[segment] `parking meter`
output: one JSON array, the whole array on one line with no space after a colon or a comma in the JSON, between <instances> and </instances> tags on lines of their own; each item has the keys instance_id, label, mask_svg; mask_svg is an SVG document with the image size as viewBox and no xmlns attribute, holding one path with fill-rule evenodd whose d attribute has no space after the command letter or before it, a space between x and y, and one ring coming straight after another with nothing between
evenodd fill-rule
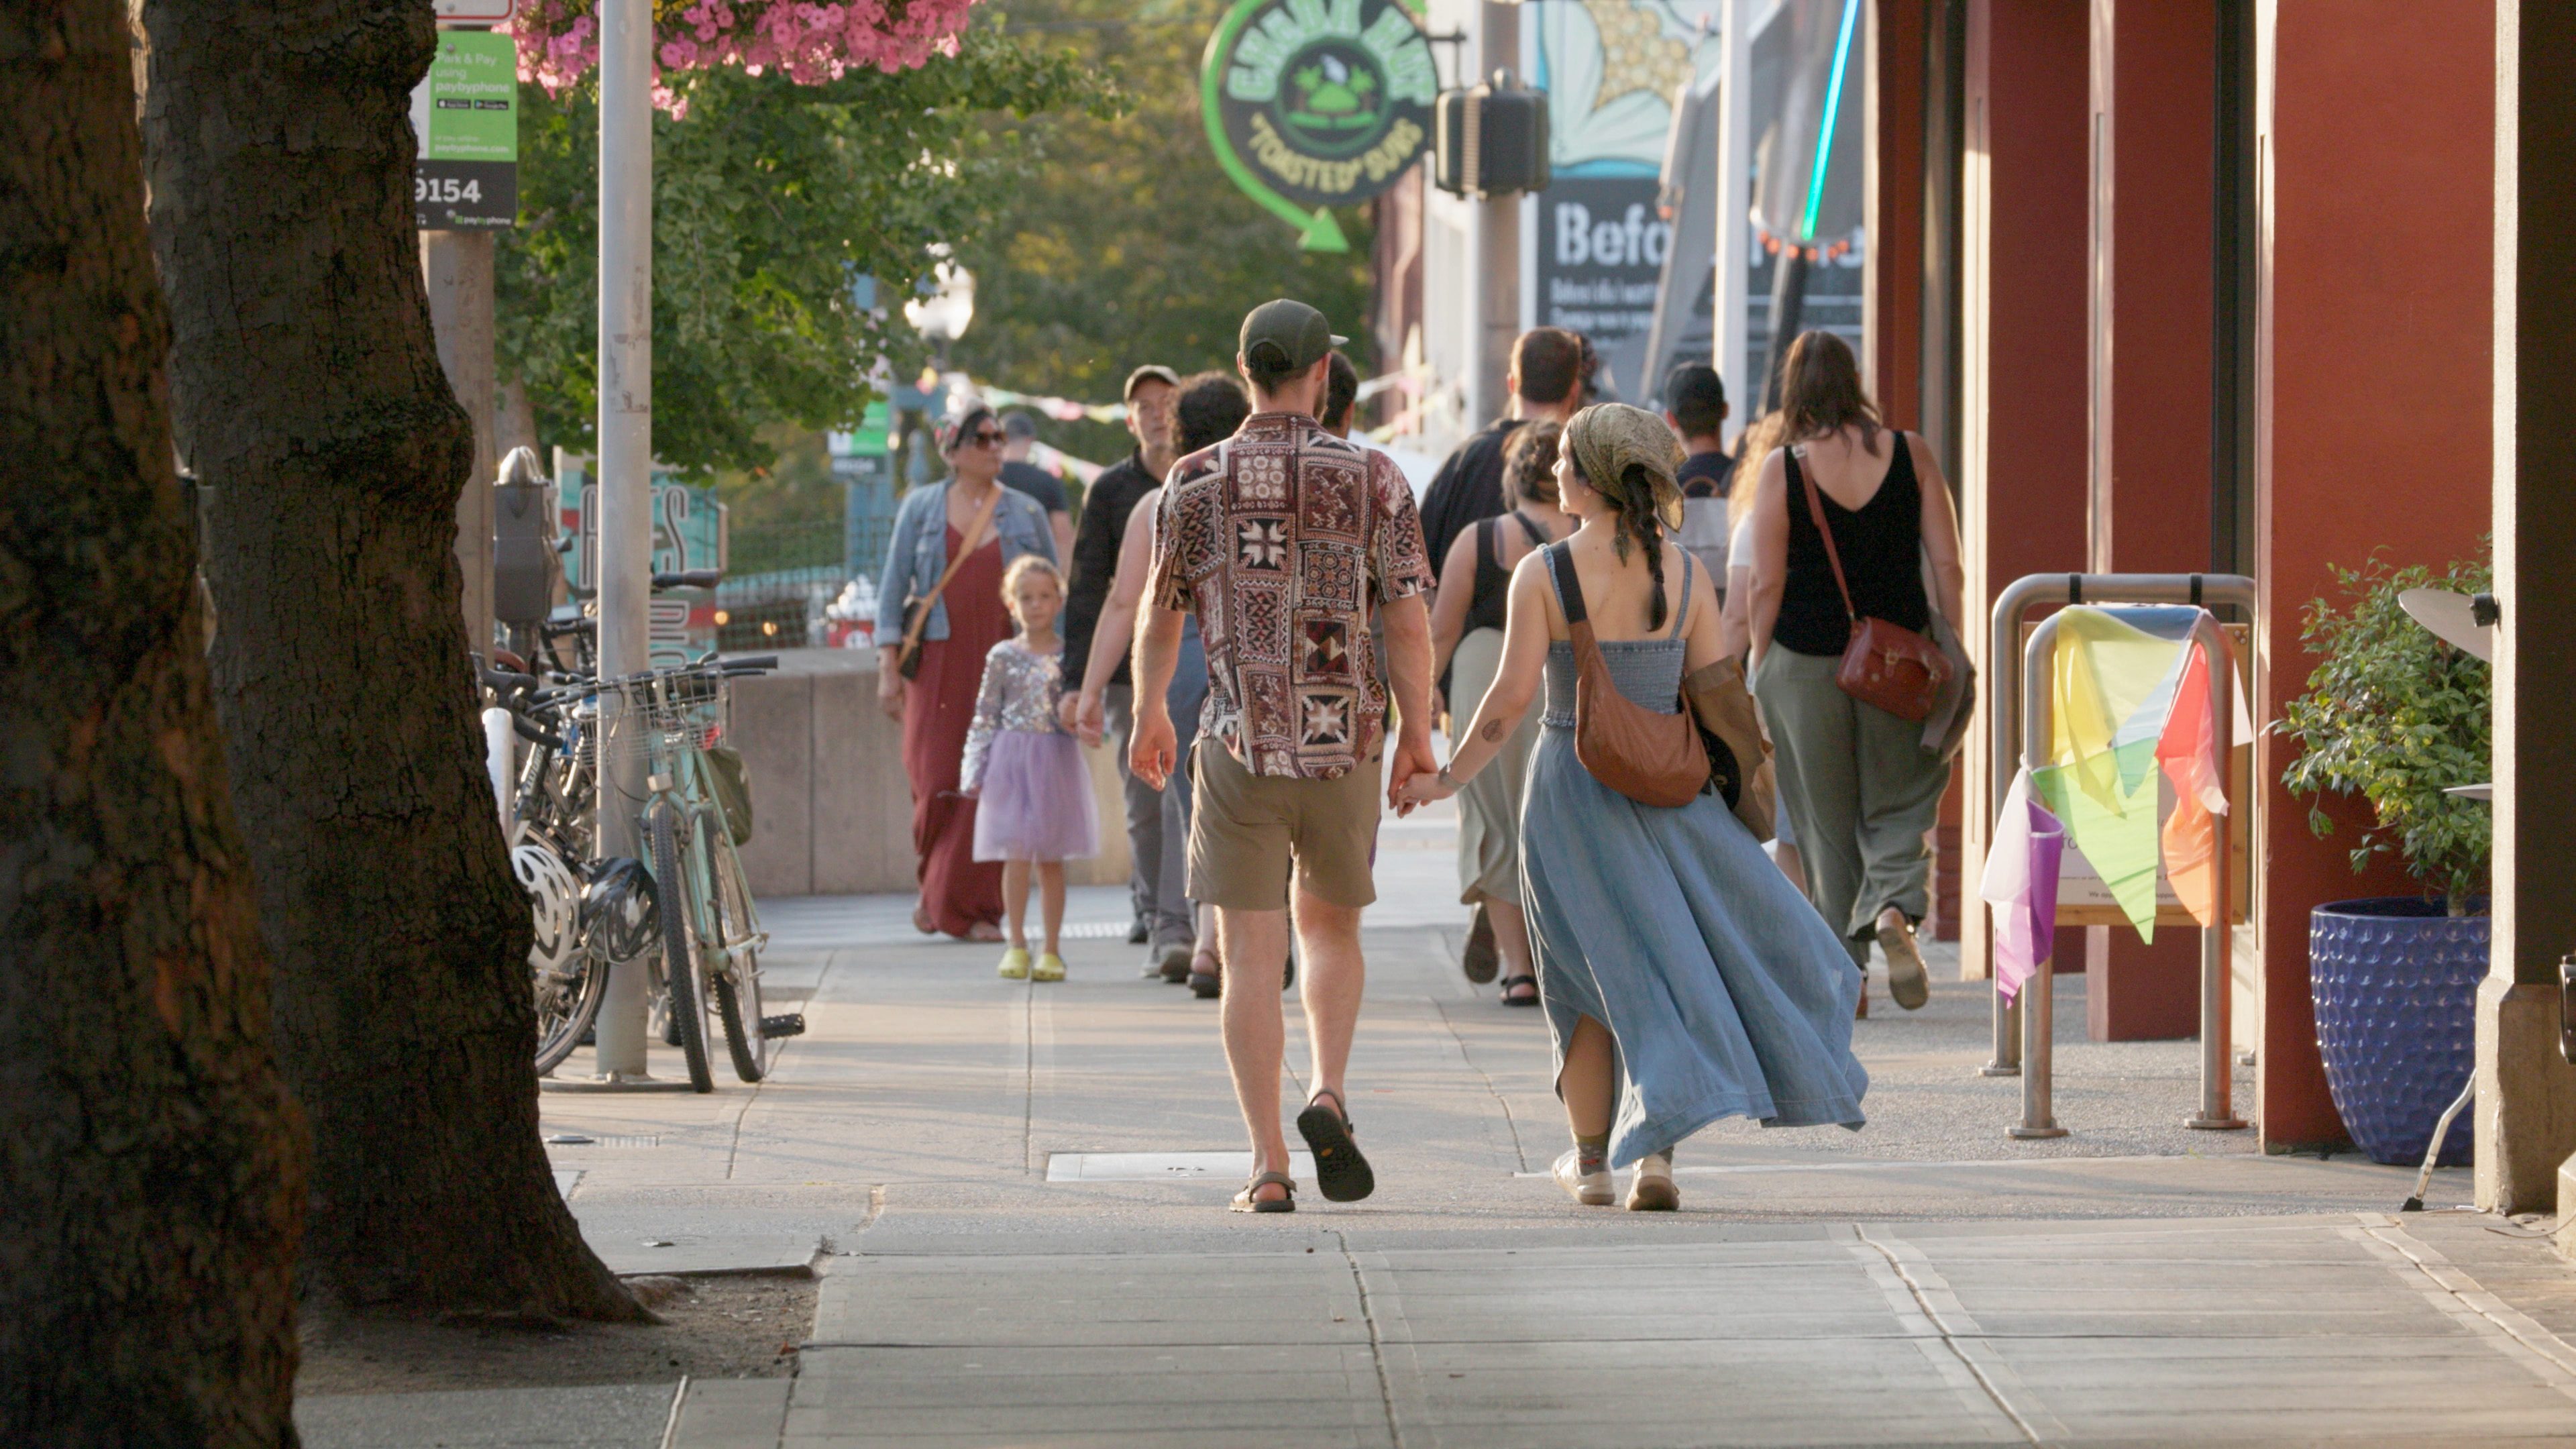
<instances>
[{"instance_id":1,"label":"parking meter","mask_svg":"<svg viewBox=\"0 0 2576 1449\"><path fill-rule=\"evenodd\" d=\"M555 524L551 485L540 472L534 450L523 446L513 448L502 463L494 486L493 593L495 618L516 633L548 619L554 604L554 587L560 567L555 546Z\"/></svg>"}]
</instances>

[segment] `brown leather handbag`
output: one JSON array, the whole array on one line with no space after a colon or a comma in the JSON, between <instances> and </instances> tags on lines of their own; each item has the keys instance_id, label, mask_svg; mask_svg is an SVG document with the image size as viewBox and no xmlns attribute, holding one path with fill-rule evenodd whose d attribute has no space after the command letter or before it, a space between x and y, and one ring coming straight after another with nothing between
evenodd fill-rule
<instances>
[{"instance_id":1,"label":"brown leather handbag","mask_svg":"<svg viewBox=\"0 0 2576 1449\"><path fill-rule=\"evenodd\" d=\"M1939 687L1949 674L1949 663L1939 647L1925 635L1882 619L1857 615L1817 484L1798 464L1793 452L1786 465L1801 478L1811 518L1819 532L1850 622L1849 636L1836 681L1845 694L1908 721L1920 723L1931 713ZM1902 435L1896 435L1897 446L1907 446Z\"/></svg>"},{"instance_id":2,"label":"brown leather handbag","mask_svg":"<svg viewBox=\"0 0 2576 1449\"><path fill-rule=\"evenodd\" d=\"M929 592L906 600L904 614L906 625L897 654L897 670L906 681L916 678L921 665L923 636L933 608L963 565L980 545L983 533L998 508L1004 486L997 479L992 492L976 514L962 538L961 545ZM944 530L946 525L944 510L938 524Z\"/></svg>"},{"instance_id":3,"label":"brown leather handbag","mask_svg":"<svg viewBox=\"0 0 2576 1449\"><path fill-rule=\"evenodd\" d=\"M1665 715L1639 705L1619 693L1592 630L1567 543L1556 543L1544 550L1560 597L1577 666L1575 745L1577 758L1600 783L1644 805L1675 809L1688 804L1711 784L1710 760L1694 718L1687 710Z\"/></svg>"},{"instance_id":4,"label":"brown leather handbag","mask_svg":"<svg viewBox=\"0 0 2576 1449\"><path fill-rule=\"evenodd\" d=\"M1694 671L1682 680L1682 690L1711 759L1711 786L1760 843L1776 836L1777 783L1772 748L1738 661L1725 658Z\"/></svg>"}]
</instances>

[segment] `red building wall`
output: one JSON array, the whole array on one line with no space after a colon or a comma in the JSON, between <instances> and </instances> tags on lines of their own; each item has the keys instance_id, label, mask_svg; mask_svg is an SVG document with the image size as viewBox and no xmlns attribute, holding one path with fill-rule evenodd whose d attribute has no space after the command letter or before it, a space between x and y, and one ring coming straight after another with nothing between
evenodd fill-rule
<instances>
[{"instance_id":1,"label":"red building wall","mask_svg":"<svg viewBox=\"0 0 2576 1449\"><path fill-rule=\"evenodd\" d=\"M2466 557L2490 528L2494 7L2401 0L2280 0L2267 54L2272 91L2264 155L2270 242L2264 268L2267 424L2257 502L2258 555L2266 599L2259 686L2267 720L2302 686L2312 663L2298 643L2303 606L2332 588L2331 565L2354 565L2376 551L2394 565ZM2277 784L2292 747L2268 736L2258 748L2258 776L2268 784L2261 893L2265 1004L2257 1097L2268 1146L2337 1140L2344 1136L2319 1065L2307 972L2308 910L2329 900L2413 890L2393 867L2356 878L2346 858L2362 812L2336 805L2336 836L2320 841L2306 828L2306 807Z\"/></svg>"},{"instance_id":2,"label":"red building wall","mask_svg":"<svg viewBox=\"0 0 2576 1449\"><path fill-rule=\"evenodd\" d=\"M2185 573L2209 570L2213 364L2213 241L2216 51L2219 36L2216 0L2091 0L2091 87L2099 153L2093 174L2092 460L2089 565L2098 572ZM2086 933L2088 1032L2096 1041L2186 1037L2198 1031L2200 932L2186 929L2162 930L2151 944L2125 929L2091 928Z\"/></svg>"},{"instance_id":3,"label":"red building wall","mask_svg":"<svg viewBox=\"0 0 2576 1449\"><path fill-rule=\"evenodd\" d=\"M1986 621L1994 595L2026 573L2082 571L2087 559L2088 15L2086 0L1973 0L1969 14L1964 111L1962 505L1970 647L1981 672L2019 668L2019 659L1986 658ZM1992 722L1982 710L1962 755L1968 780L1965 879L1980 879L1993 801L2007 782L1988 781ZM1990 974L1990 924L1978 910L1961 935L1963 968L1973 978ZM2081 962L2072 950L2059 953L2060 969Z\"/></svg>"}]
</instances>

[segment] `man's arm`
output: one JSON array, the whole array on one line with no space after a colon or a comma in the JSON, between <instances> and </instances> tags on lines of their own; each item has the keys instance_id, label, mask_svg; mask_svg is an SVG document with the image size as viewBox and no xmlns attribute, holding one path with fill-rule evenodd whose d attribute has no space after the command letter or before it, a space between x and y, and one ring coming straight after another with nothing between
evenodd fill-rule
<instances>
[{"instance_id":1,"label":"man's arm","mask_svg":"<svg viewBox=\"0 0 2576 1449\"><path fill-rule=\"evenodd\" d=\"M1183 629L1183 613L1149 602L1139 611L1131 676L1135 696L1130 765L1132 772L1158 790L1164 788L1177 758L1177 740L1165 697L1175 672Z\"/></svg>"},{"instance_id":2,"label":"man's arm","mask_svg":"<svg viewBox=\"0 0 2576 1449\"><path fill-rule=\"evenodd\" d=\"M1062 630L1065 642L1064 682L1067 693L1078 693L1084 684L1086 666L1097 621L1114 572L1125 511L1114 506L1108 486L1118 474L1113 470L1096 483L1075 530Z\"/></svg>"},{"instance_id":3,"label":"man's arm","mask_svg":"<svg viewBox=\"0 0 2576 1449\"><path fill-rule=\"evenodd\" d=\"M1048 515L1051 533L1054 539L1058 559L1071 560L1074 540L1074 531L1070 513L1066 508L1057 507L1049 510Z\"/></svg>"}]
</instances>

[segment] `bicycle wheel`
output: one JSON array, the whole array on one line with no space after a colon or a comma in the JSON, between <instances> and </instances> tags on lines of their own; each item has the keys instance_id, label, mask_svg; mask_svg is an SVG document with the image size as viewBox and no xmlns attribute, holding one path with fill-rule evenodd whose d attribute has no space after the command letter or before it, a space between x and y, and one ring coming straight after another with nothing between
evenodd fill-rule
<instances>
[{"instance_id":1,"label":"bicycle wheel","mask_svg":"<svg viewBox=\"0 0 2576 1449\"><path fill-rule=\"evenodd\" d=\"M693 1091L710 1093L714 1086L706 1046L704 967L692 937L689 903L691 888L681 856L681 841L668 808L655 810L650 829L654 872L663 937L663 953L671 1019L676 1028Z\"/></svg>"},{"instance_id":2,"label":"bicycle wheel","mask_svg":"<svg viewBox=\"0 0 2576 1449\"><path fill-rule=\"evenodd\" d=\"M757 948L752 942L755 926L738 860L720 817L712 812L699 815L701 855L711 877L709 897L713 944L726 964L710 976L736 1074L746 1083L757 1083L765 1077L768 1065L768 1045L764 1029Z\"/></svg>"},{"instance_id":3,"label":"bicycle wheel","mask_svg":"<svg viewBox=\"0 0 2576 1449\"><path fill-rule=\"evenodd\" d=\"M539 1076L552 1072L572 1052L595 1018L605 991L607 970L579 927L578 887L571 870L551 846L531 835L511 851L513 872L530 902L534 928L529 958L537 1032L535 1066Z\"/></svg>"}]
</instances>

